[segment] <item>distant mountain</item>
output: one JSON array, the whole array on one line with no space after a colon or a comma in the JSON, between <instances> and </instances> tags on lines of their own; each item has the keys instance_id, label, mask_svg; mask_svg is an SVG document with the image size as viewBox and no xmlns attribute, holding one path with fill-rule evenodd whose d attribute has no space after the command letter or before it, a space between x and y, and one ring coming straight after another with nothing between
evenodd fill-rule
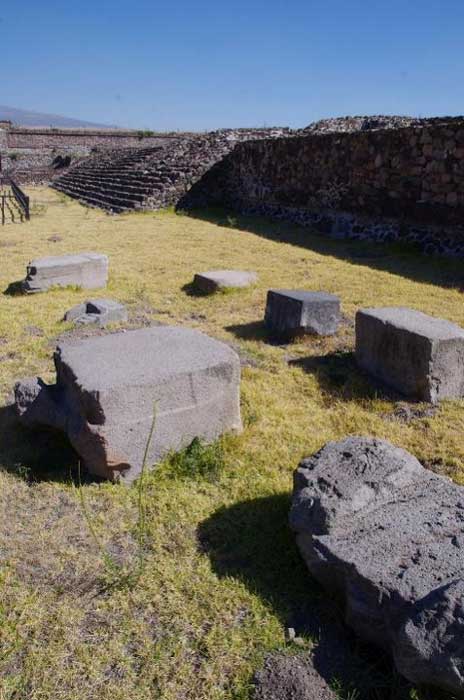
<instances>
[{"instance_id":1,"label":"distant mountain","mask_svg":"<svg viewBox=\"0 0 464 700\"><path fill-rule=\"evenodd\" d=\"M0 120L10 120L14 124L22 126L69 128L119 128L112 125L95 123L67 117L24 110L6 106L0 104Z\"/></svg>"}]
</instances>

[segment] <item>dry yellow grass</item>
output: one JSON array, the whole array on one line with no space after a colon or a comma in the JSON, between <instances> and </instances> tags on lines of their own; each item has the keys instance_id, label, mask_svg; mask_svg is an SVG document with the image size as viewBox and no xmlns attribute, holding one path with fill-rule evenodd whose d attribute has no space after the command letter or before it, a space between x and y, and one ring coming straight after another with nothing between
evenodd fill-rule
<instances>
[{"instance_id":1,"label":"dry yellow grass","mask_svg":"<svg viewBox=\"0 0 464 700\"><path fill-rule=\"evenodd\" d=\"M356 370L352 358L354 313L359 306L405 304L464 325L458 263L416 256L412 252L351 242L328 241L290 225L248 219L211 221L166 212L111 216L84 207L45 188L31 188L32 222L0 228L0 288L23 277L27 261L37 256L92 250L110 255L110 284L104 293L129 305L132 326L154 320L197 328L237 346L246 362L241 383L245 433L221 441L224 465L218 478L187 477L165 465L148 479L148 552L145 573L136 588L102 588L103 566L100 552L90 536L74 486L66 481L72 457L60 448L53 451L51 438L36 444L23 433L20 440L5 418L0 426L1 501L0 548L3 559L0 647L1 700L118 700L179 699L212 700L248 697L250 678L265 652L284 646L284 624L310 593L312 585L301 564L286 526L291 477L300 457L347 433L382 436L415 453L418 458L464 483L464 403L444 402L434 415L403 422L394 418L395 404ZM45 379L53 378L52 351L57 336L68 329L61 321L64 310L88 297L83 290L59 290L36 296L0 296L0 390L4 405L16 377L38 374ZM321 289L341 295L346 322L335 339L309 339L284 347L269 345L260 325L267 288L275 286ZM134 491L109 484L87 485L84 491L104 543L123 565L133 557ZM185 289L196 271L226 267L256 270L260 279L254 289L209 297L190 296ZM22 477L47 474L47 480L30 483Z\"/></svg>"}]
</instances>

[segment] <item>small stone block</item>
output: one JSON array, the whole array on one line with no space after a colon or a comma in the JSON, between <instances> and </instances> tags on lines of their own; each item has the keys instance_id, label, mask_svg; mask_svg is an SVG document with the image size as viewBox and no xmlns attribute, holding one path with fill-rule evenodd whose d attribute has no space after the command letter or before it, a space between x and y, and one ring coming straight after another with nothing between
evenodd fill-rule
<instances>
[{"instance_id":1,"label":"small stone block","mask_svg":"<svg viewBox=\"0 0 464 700\"><path fill-rule=\"evenodd\" d=\"M287 338L291 338L306 334L313 334L322 336L333 335L337 330L340 320L340 301L338 297L329 293L299 290L282 290L268 290L265 314L265 323L270 332L276 336Z\"/></svg>"},{"instance_id":2,"label":"small stone block","mask_svg":"<svg viewBox=\"0 0 464 700\"><path fill-rule=\"evenodd\" d=\"M78 325L95 324L101 327L105 327L108 323L122 322L127 320L128 316L125 306L114 300L108 299L94 299L75 306L65 313L64 320L73 322Z\"/></svg>"},{"instance_id":3,"label":"small stone block","mask_svg":"<svg viewBox=\"0 0 464 700\"><path fill-rule=\"evenodd\" d=\"M258 277L255 272L235 270L214 270L195 274L193 283L198 290L204 293L209 294L221 290L244 288L256 283Z\"/></svg>"},{"instance_id":4,"label":"small stone block","mask_svg":"<svg viewBox=\"0 0 464 700\"><path fill-rule=\"evenodd\" d=\"M360 309L356 317L356 358L359 366L387 385L404 395L420 400L434 402L448 398L458 398L464 396L464 329L457 325L446 320L433 317L412 309L400 307Z\"/></svg>"},{"instance_id":5,"label":"small stone block","mask_svg":"<svg viewBox=\"0 0 464 700\"><path fill-rule=\"evenodd\" d=\"M82 253L73 255L53 256L32 260L27 267L27 275L22 284L23 291L27 293L34 293L46 291L52 287L59 286L59 287L76 286L89 289L106 287L108 279L108 257L102 254L94 253Z\"/></svg>"}]
</instances>

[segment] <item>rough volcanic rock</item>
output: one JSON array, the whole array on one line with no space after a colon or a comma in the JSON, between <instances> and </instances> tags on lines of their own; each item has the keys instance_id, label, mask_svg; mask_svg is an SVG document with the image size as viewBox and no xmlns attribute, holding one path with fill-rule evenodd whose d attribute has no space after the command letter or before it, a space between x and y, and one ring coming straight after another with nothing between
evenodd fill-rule
<instances>
[{"instance_id":1,"label":"rough volcanic rock","mask_svg":"<svg viewBox=\"0 0 464 700\"><path fill-rule=\"evenodd\" d=\"M392 654L398 669L412 682L430 684L464 697L464 489L444 478L430 473L411 455L387 442L375 439L351 437L341 441L329 443L320 451L302 462L295 473L293 501L290 518L291 527L297 532L297 543L311 573L319 582L342 597L345 602L345 621L363 638L387 650Z\"/></svg>"},{"instance_id":2,"label":"rough volcanic rock","mask_svg":"<svg viewBox=\"0 0 464 700\"><path fill-rule=\"evenodd\" d=\"M50 427L66 432L71 443L90 472L113 480L121 476L131 482L140 472L155 409L156 413L155 429L148 456L148 466L158 462L167 452L185 447L196 437L210 442L226 431L241 429L239 398L240 378L240 362L236 353L227 346L195 330L175 327L154 327L107 335L59 345L54 356L57 375L56 385L47 386L40 378L19 381L14 388L16 409L22 423L30 427Z\"/></svg>"}]
</instances>

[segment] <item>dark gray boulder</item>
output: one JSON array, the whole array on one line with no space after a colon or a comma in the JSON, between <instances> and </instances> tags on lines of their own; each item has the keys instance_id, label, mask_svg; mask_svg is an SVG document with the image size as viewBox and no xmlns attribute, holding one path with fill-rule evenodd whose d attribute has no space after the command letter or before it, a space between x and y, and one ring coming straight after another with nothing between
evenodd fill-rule
<instances>
[{"instance_id":1,"label":"dark gray boulder","mask_svg":"<svg viewBox=\"0 0 464 700\"><path fill-rule=\"evenodd\" d=\"M302 461L295 473L290 525L297 534L297 543L311 573L323 585L344 598L346 622L363 638L387 650L392 654L399 671L412 682L430 684L464 697L464 490L447 479L429 472L409 453L384 441L371 438L351 437L341 441L329 443L315 455Z\"/></svg>"}]
</instances>

